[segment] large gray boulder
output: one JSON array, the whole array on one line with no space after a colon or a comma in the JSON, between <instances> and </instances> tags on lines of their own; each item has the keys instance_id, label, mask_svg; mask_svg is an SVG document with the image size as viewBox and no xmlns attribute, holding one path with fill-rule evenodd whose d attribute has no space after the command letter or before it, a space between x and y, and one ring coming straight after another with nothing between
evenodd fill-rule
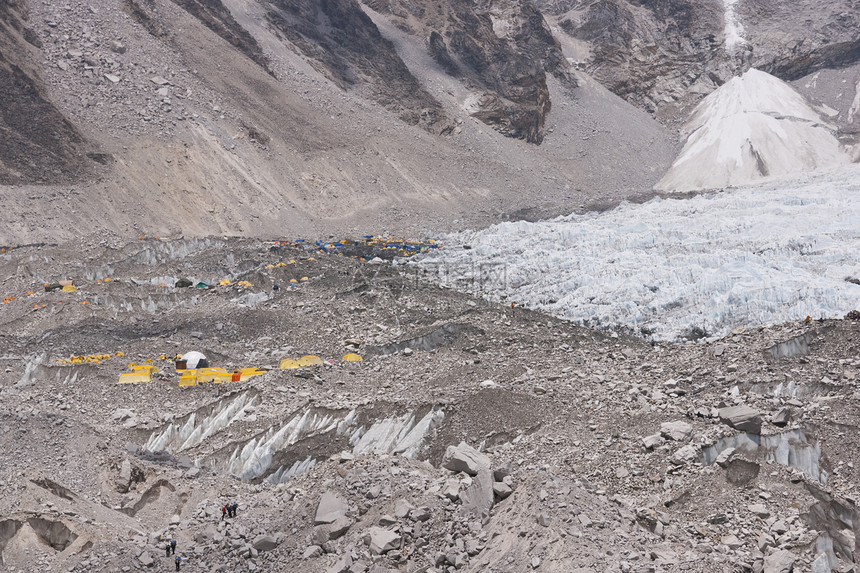
<instances>
[{"instance_id":1,"label":"large gray boulder","mask_svg":"<svg viewBox=\"0 0 860 573\"><path fill-rule=\"evenodd\" d=\"M794 565L796 558L794 554L787 550L778 550L765 557L763 573L791 573L794 569Z\"/></svg>"},{"instance_id":2,"label":"large gray boulder","mask_svg":"<svg viewBox=\"0 0 860 573\"><path fill-rule=\"evenodd\" d=\"M345 518L348 510L348 505L345 499L341 495L334 491L328 490L321 496L316 513L314 524L317 525L333 523L339 519Z\"/></svg>"},{"instance_id":3,"label":"large gray boulder","mask_svg":"<svg viewBox=\"0 0 860 573\"><path fill-rule=\"evenodd\" d=\"M462 441L458 446L449 446L446 451L442 461L442 466L454 472L464 472L473 476L478 474L480 469L490 469L490 458Z\"/></svg>"},{"instance_id":4,"label":"large gray boulder","mask_svg":"<svg viewBox=\"0 0 860 573\"><path fill-rule=\"evenodd\" d=\"M396 532L380 527L371 527L365 535L363 541L367 544L372 555L380 555L394 549L398 549L401 544L401 536Z\"/></svg>"},{"instance_id":5,"label":"large gray boulder","mask_svg":"<svg viewBox=\"0 0 860 573\"><path fill-rule=\"evenodd\" d=\"M253 548L260 552L264 552L273 550L279 545L275 537L270 535L260 535L254 539L253 544L252 543Z\"/></svg>"},{"instance_id":6,"label":"large gray boulder","mask_svg":"<svg viewBox=\"0 0 860 573\"><path fill-rule=\"evenodd\" d=\"M125 493L129 491L132 479L132 467L129 460L125 459L122 464L118 475L116 479L116 488L119 493Z\"/></svg>"},{"instance_id":7,"label":"large gray boulder","mask_svg":"<svg viewBox=\"0 0 860 573\"><path fill-rule=\"evenodd\" d=\"M663 437L676 441L686 441L693 435L693 427L688 423L679 419L679 421L665 422L661 424L660 433Z\"/></svg>"},{"instance_id":8,"label":"large gray boulder","mask_svg":"<svg viewBox=\"0 0 860 573\"><path fill-rule=\"evenodd\" d=\"M719 409L719 417L721 421L727 425L740 431L756 434L761 434L762 419L761 414L756 410L744 405L730 407Z\"/></svg>"},{"instance_id":9,"label":"large gray boulder","mask_svg":"<svg viewBox=\"0 0 860 573\"><path fill-rule=\"evenodd\" d=\"M466 490L460 493L460 499L462 503L462 510L466 513L470 513L480 517L488 516L494 501L494 482L492 473L488 467L479 471L473 480L471 485L466 488Z\"/></svg>"}]
</instances>

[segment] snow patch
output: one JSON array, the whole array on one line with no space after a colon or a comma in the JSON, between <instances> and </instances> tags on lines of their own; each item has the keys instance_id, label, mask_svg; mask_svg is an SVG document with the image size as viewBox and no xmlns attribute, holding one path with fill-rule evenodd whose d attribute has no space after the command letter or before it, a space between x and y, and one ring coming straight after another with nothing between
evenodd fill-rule
<instances>
[{"instance_id":1,"label":"snow patch","mask_svg":"<svg viewBox=\"0 0 860 573\"><path fill-rule=\"evenodd\" d=\"M726 335L734 328L777 324L811 318L839 318L857 306L860 288L844 278L860 276L860 179L860 166L850 165L837 172L685 199L655 199L640 205L624 204L611 211L568 216L545 222L507 222L482 230L449 235L441 239L450 247L428 254L410 263L459 289L482 293L493 301L506 294L507 300L585 325L608 329L622 328L660 340L684 340L700 334L711 338ZM459 249L454 245L470 245L472 249Z\"/></svg>"},{"instance_id":2,"label":"snow patch","mask_svg":"<svg viewBox=\"0 0 860 573\"><path fill-rule=\"evenodd\" d=\"M826 123L804 98L788 84L762 71L751 69L742 76L733 78L703 100L694 110L683 130L688 136L682 151L669 170L655 186L656 191L685 191L723 188L846 164L851 160L834 135L836 130Z\"/></svg>"}]
</instances>

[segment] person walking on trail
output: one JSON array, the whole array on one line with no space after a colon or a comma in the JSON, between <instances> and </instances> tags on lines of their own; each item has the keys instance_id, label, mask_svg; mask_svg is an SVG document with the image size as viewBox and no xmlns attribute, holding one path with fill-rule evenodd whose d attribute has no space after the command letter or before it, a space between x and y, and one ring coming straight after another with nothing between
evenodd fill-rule
<instances>
[{"instance_id":1,"label":"person walking on trail","mask_svg":"<svg viewBox=\"0 0 860 573\"><path fill-rule=\"evenodd\" d=\"M225 505L226 506L222 506L222 516L221 520L223 521L227 515L227 506Z\"/></svg>"},{"instance_id":2,"label":"person walking on trail","mask_svg":"<svg viewBox=\"0 0 860 573\"><path fill-rule=\"evenodd\" d=\"M173 555L174 554L175 556L176 541L175 539L174 539L170 541L170 547Z\"/></svg>"},{"instance_id":3,"label":"person walking on trail","mask_svg":"<svg viewBox=\"0 0 860 573\"><path fill-rule=\"evenodd\" d=\"M238 506L238 504L237 503L233 503L232 506L232 517L236 517Z\"/></svg>"},{"instance_id":4,"label":"person walking on trail","mask_svg":"<svg viewBox=\"0 0 860 573\"><path fill-rule=\"evenodd\" d=\"M169 542L167 545L166 543L166 556L168 556L168 558L171 554L171 546Z\"/></svg>"},{"instance_id":5,"label":"person walking on trail","mask_svg":"<svg viewBox=\"0 0 860 573\"><path fill-rule=\"evenodd\" d=\"M179 556L178 555L175 559L176 571L180 571L181 557Z\"/></svg>"}]
</instances>

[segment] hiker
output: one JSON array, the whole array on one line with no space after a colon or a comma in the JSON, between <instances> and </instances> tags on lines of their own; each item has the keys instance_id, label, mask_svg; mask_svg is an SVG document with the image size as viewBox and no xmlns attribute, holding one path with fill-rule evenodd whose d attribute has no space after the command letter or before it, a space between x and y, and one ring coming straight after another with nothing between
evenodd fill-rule
<instances>
[{"instance_id":1,"label":"hiker","mask_svg":"<svg viewBox=\"0 0 860 573\"><path fill-rule=\"evenodd\" d=\"M168 556L168 558L171 554L171 547L169 543L167 544L166 545L166 556Z\"/></svg>"},{"instance_id":2,"label":"hiker","mask_svg":"<svg viewBox=\"0 0 860 573\"><path fill-rule=\"evenodd\" d=\"M238 505L237 503L233 503L232 508L232 516L235 517L236 517L237 509L238 509Z\"/></svg>"},{"instance_id":3,"label":"hiker","mask_svg":"<svg viewBox=\"0 0 860 573\"><path fill-rule=\"evenodd\" d=\"M227 515L227 506L225 505L226 506L222 506L222 516L221 520L223 521Z\"/></svg>"},{"instance_id":4,"label":"hiker","mask_svg":"<svg viewBox=\"0 0 860 573\"><path fill-rule=\"evenodd\" d=\"M178 571L180 570L181 558L180 556L177 556L175 560L176 567L176 571Z\"/></svg>"},{"instance_id":5,"label":"hiker","mask_svg":"<svg viewBox=\"0 0 860 573\"><path fill-rule=\"evenodd\" d=\"M172 551L172 554L175 554L176 542L176 540L174 539L170 541L170 547Z\"/></svg>"}]
</instances>

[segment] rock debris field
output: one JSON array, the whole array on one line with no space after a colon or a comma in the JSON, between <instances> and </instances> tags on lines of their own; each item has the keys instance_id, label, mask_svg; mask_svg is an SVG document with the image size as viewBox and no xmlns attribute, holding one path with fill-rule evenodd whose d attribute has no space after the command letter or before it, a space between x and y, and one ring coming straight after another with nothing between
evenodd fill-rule
<instances>
[{"instance_id":1,"label":"rock debris field","mask_svg":"<svg viewBox=\"0 0 860 573\"><path fill-rule=\"evenodd\" d=\"M496 304L436 285L413 267L252 240L228 239L120 240L108 235L64 244L19 247L0 254L4 303L0 307L0 513L0 565L7 572L174 571L166 546L173 540L184 571L314 571L334 573L763 571L767 573L854 571L857 513L857 416L860 321L844 319L737 328L721 339L676 345L585 328L503 302ZM180 387L173 357L191 351L203 352L213 368L268 370L245 381ZM152 382L117 384L131 364L152 366ZM282 359L318 355L322 364L281 371ZM222 506L237 503L237 516L222 518ZM343 361L347 353L361 354L363 361Z\"/></svg>"}]
</instances>

